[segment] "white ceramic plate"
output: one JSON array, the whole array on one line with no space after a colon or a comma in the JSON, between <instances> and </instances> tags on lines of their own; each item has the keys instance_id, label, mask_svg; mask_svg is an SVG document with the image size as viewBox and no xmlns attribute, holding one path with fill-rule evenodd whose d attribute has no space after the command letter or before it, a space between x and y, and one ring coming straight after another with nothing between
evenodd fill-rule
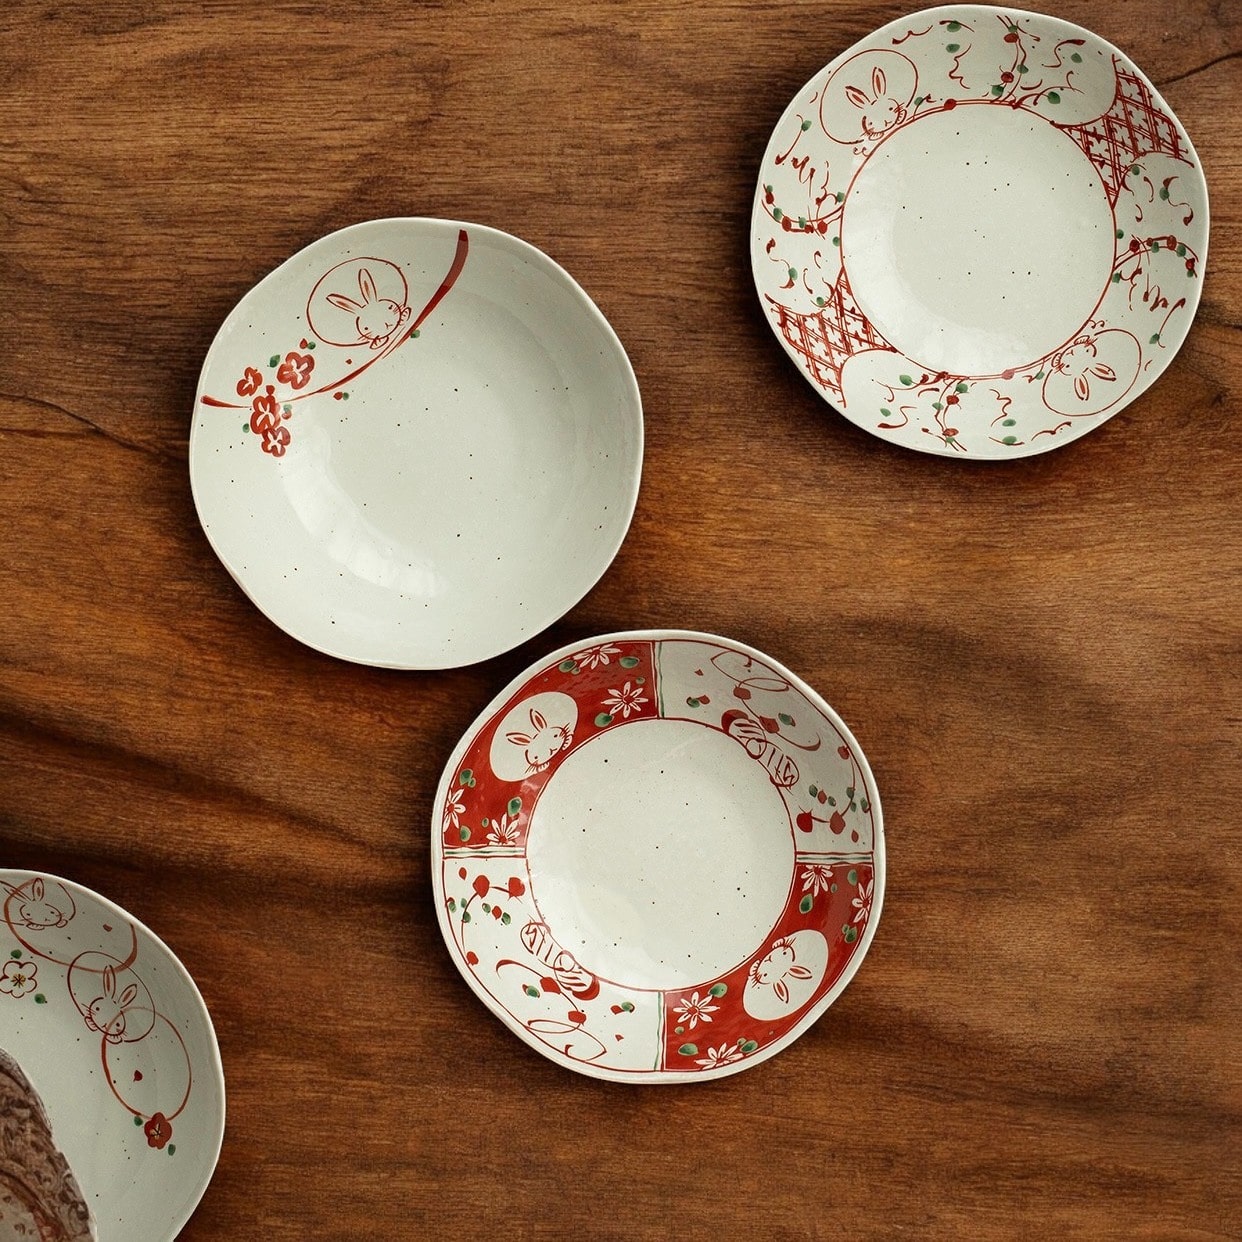
<instances>
[{"instance_id":1,"label":"white ceramic plate","mask_svg":"<svg viewBox=\"0 0 1242 1242\"><path fill-rule=\"evenodd\" d=\"M596 1077L629 1082L697 1082L738 1072L775 1054L803 1033L846 987L868 949L879 916L884 887L884 847L879 800L867 761L846 726L817 693L770 658L729 639L677 630L613 634L561 649L527 670L491 703L461 740L443 773L433 815L432 872L441 927L454 961L481 1000L526 1042L559 1064Z\"/></svg>"},{"instance_id":2,"label":"white ceramic plate","mask_svg":"<svg viewBox=\"0 0 1242 1242\"><path fill-rule=\"evenodd\" d=\"M1208 195L1195 149L1165 100L1123 53L1084 29L1045 15L964 4L932 9L888 24L838 57L799 91L775 130L764 157L753 211L751 263L764 311L782 344L817 391L860 427L908 448L980 460L1028 456L1062 445L1090 431L1138 397L1167 368L1187 334L1199 300L1208 236Z\"/></svg>"},{"instance_id":3,"label":"white ceramic plate","mask_svg":"<svg viewBox=\"0 0 1242 1242\"><path fill-rule=\"evenodd\" d=\"M182 964L151 931L111 902L70 881L24 871L0 870L0 1049L13 1059L37 1094L51 1126L51 1141L64 1156L93 1218L99 1242L167 1242L178 1233L199 1202L214 1171L222 1141L225 1109L223 1073L213 1027L199 992ZM0 1169L0 1220L17 1215Z\"/></svg>"},{"instance_id":4,"label":"white ceramic plate","mask_svg":"<svg viewBox=\"0 0 1242 1242\"><path fill-rule=\"evenodd\" d=\"M626 353L604 317L568 274L539 250L493 228L429 219L392 219L361 223L316 241L262 280L229 315L209 351L199 383L190 442L191 483L201 522L216 553L257 606L288 633L323 652L361 663L401 668L438 668L471 664L510 649L556 620L584 596L610 564L628 529L639 486L643 432L639 393Z\"/></svg>"}]
</instances>

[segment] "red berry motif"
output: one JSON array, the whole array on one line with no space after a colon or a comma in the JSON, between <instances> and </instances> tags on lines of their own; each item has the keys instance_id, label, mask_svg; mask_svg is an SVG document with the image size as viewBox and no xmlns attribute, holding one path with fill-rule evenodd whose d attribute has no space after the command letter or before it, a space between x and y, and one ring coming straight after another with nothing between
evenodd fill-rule
<instances>
[{"instance_id":1,"label":"red berry motif","mask_svg":"<svg viewBox=\"0 0 1242 1242\"><path fill-rule=\"evenodd\" d=\"M844 829L846 825L844 818L839 811L834 811L829 820L829 827L834 834L840 834Z\"/></svg>"},{"instance_id":2,"label":"red berry motif","mask_svg":"<svg viewBox=\"0 0 1242 1242\"><path fill-rule=\"evenodd\" d=\"M474 879L472 887L475 893L481 898L487 897L490 887L490 883L487 877L483 875L479 875Z\"/></svg>"}]
</instances>

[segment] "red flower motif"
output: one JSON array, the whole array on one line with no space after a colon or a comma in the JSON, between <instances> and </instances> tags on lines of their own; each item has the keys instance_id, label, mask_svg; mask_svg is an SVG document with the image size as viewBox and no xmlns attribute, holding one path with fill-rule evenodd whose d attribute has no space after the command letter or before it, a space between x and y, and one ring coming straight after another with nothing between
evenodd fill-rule
<instances>
[{"instance_id":1,"label":"red flower motif","mask_svg":"<svg viewBox=\"0 0 1242 1242\"><path fill-rule=\"evenodd\" d=\"M262 382L262 373L253 367L247 367L243 376L236 386L237 393L241 396L249 396L257 392Z\"/></svg>"},{"instance_id":2,"label":"red flower motif","mask_svg":"<svg viewBox=\"0 0 1242 1242\"><path fill-rule=\"evenodd\" d=\"M264 436L280 422L280 406L274 395L274 387L268 384L266 395L256 396L252 403L250 426L253 433Z\"/></svg>"},{"instance_id":3,"label":"red flower motif","mask_svg":"<svg viewBox=\"0 0 1242 1242\"><path fill-rule=\"evenodd\" d=\"M282 383L286 383L295 389L302 389L309 381L314 365L314 358L309 354L300 354L292 351L287 353L277 372L277 379Z\"/></svg>"},{"instance_id":4,"label":"red flower motif","mask_svg":"<svg viewBox=\"0 0 1242 1242\"><path fill-rule=\"evenodd\" d=\"M262 440L262 450L276 457L283 456L291 439L291 435L287 427L281 426L276 426L263 433Z\"/></svg>"},{"instance_id":5,"label":"red flower motif","mask_svg":"<svg viewBox=\"0 0 1242 1242\"><path fill-rule=\"evenodd\" d=\"M149 1147L159 1150L163 1149L171 1138L172 1134L172 1125L162 1112L155 1112L143 1127Z\"/></svg>"}]
</instances>

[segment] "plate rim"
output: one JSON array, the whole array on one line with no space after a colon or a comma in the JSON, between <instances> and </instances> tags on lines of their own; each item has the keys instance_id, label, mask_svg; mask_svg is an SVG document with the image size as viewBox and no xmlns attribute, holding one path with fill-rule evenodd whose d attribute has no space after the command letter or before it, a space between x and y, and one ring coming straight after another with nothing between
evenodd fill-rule
<instances>
[{"instance_id":1,"label":"plate rim","mask_svg":"<svg viewBox=\"0 0 1242 1242\"><path fill-rule=\"evenodd\" d=\"M869 435L896 448L976 465L1020 461L1065 447L1096 430L1136 402L1168 372L1190 334L1202 300L1211 235L1211 214L1208 184L1202 160L1178 114L1143 69L1124 51L1089 27L1064 17L1035 9L979 3L951 3L916 9L898 16L855 39L812 74L793 94L772 127L761 156L751 208L748 232L752 280L763 320L804 383L833 411ZM1088 35L1138 76L1174 122L1193 160L1192 170L1202 194L1204 236L1193 306L1182 331L1160 369L1105 413L1084 418L1084 425L1067 436L1051 438L1047 444L1022 446L1015 451L1002 453L987 445L983 453L952 453L941 443L908 443L890 437L840 407L803 369L789 343L779 334L768 313L759 277L756 222L763 213L764 175L777 144L777 137L802 97L814 86L822 86L831 73L885 32L927 18L951 15L986 14L1053 22Z\"/></svg>"},{"instance_id":2,"label":"plate rim","mask_svg":"<svg viewBox=\"0 0 1242 1242\"><path fill-rule=\"evenodd\" d=\"M578 605L597 586L616 559L631 529L641 488L645 451L645 415L634 365L615 328L585 288L557 260L536 245L494 226L434 216L383 216L357 221L312 238L244 289L216 327L200 367L190 414L187 466L196 519L212 551L251 605L279 630L297 642L324 655L361 666L403 671L431 671L469 667L503 655L536 637ZM516 639L488 645L486 651L468 658L422 659L363 659L332 643L311 640L296 631L301 627L284 624L259 603L230 558L223 551L204 518L200 489L206 485L196 467L201 408L209 373L226 324L248 297L264 285L279 280L284 272L311 249L351 233L380 226L466 230L472 236L486 237L541 265L564 284L590 320L602 330L620 363L627 406L633 410L634 452L632 464L627 463L628 484L624 496L624 513L614 541L597 572L571 602L548 616L546 609L533 614L541 619L528 625Z\"/></svg>"},{"instance_id":3,"label":"plate rim","mask_svg":"<svg viewBox=\"0 0 1242 1242\"><path fill-rule=\"evenodd\" d=\"M61 885L69 892L85 896L129 923L139 935L145 935L164 953L173 970L187 987L191 1010L202 1020L207 1037L207 1070L218 1088L220 1104L217 1124L208 1131L210 1158L204 1162L204 1172L183 1213L173 1218L172 1232L167 1236L174 1237L184 1228L199 1206L217 1170L227 1123L227 1089L219 1043L210 1011L195 980L176 952L144 922L117 903L84 884L49 871L20 868L0 867L0 880L12 883L12 877L24 877L22 881L39 878Z\"/></svg>"},{"instance_id":4,"label":"plate rim","mask_svg":"<svg viewBox=\"0 0 1242 1242\"><path fill-rule=\"evenodd\" d=\"M869 953L882 912L887 885L885 830L881 798L870 761L852 731L824 696L774 657L742 641L706 631L654 627L592 634L561 646L530 662L473 716L446 759L431 808L429 859L437 921L448 957L478 1000L524 1043L559 1066L598 1080L635 1085L677 1085L717 1080L760 1065L797 1042L841 997ZM538 673L587 648L624 641L658 643L670 640L686 640L716 645L755 658L783 676L821 710L842 736L859 762L873 813L873 891L871 911L856 948L835 982L817 1003L809 1007L782 1037L740 1061L701 1070L622 1071L569 1058L530 1033L484 989L464 963L452 935L443 877L444 859L440 813L462 758L493 716Z\"/></svg>"}]
</instances>

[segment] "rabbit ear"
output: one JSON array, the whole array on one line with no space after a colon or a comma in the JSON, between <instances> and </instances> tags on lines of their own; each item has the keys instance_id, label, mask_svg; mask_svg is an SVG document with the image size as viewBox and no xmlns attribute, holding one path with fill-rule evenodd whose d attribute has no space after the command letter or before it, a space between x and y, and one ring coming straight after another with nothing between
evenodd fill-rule
<instances>
[{"instance_id":1,"label":"rabbit ear","mask_svg":"<svg viewBox=\"0 0 1242 1242\"><path fill-rule=\"evenodd\" d=\"M31 890L34 900L39 902L43 901L45 889L43 878L36 878L31 886Z\"/></svg>"},{"instance_id":2,"label":"rabbit ear","mask_svg":"<svg viewBox=\"0 0 1242 1242\"><path fill-rule=\"evenodd\" d=\"M132 983L125 988L119 999L119 1005L124 1008L132 1004L137 995L137 985Z\"/></svg>"},{"instance_id":3,"label":"rabbit ear","mask_svg":"<svg viewBox=\"0 0 1242 1242\"><path fill-rule=\"evenodd\" d=\"M104 967L103 978L105 993L109 998L115 998L116 992L116 985L115 970L111 965Z\"/></svg>"},{"instance_id":4,"label":"rabbit ear","mask_svg":"<svg viewBox=\"0 0 1242 1242\"><path fill-rule=\"evenodd\" d=\"M510 732L506 734L507 740L516 745L523 747L530 744L532 737L524 733Z\"/></svg>"},{"instance_id":5,"label":"rabbit ear","mask_svg":"<svg viewBox=\"0 0 1242 1242\"><path fill-rule=\"evenodd\" d=\"M531 722L537 732L544 730L548 726L545 717L537 710L531 709L529 713Z\"/></svg>"},{"instance_id":6,"label":"rabbit ear","mask_svg":"<svg viewBox=\"0 0 1242 1242\"><path fill-rule=\"evenodd\" d=\"M0 888L3 888L10 896L15 897L19 895L19 889L3 881L0 881Z\"/></svg>"},{"instance_id":7,"label":"rabbit ear","mask_svg":"<svg viewBox=\"0 0 1242 1242\"><path fill-rule=\"evenodd\" d=\"M881 67L877 66L873 69L872 78L872 86L874 94L877 99L885 94L886 90L886 77Z\"/></svg>"},{"instance_id":8,"label":"rabbit ear","mask_svg":"<svg viewBox=\"0 0 1242 1242\"><path fill-rule=\"evenodd\" d=\"M363 309L363 306L342 294L333 294L327 295L327 301L332 305L348 312L355 314Z\"/></svg>"},{"instance_id":9,"label":"rabbit ear","mask_svg":"<svg viewBox=\"0 0 1242 1242\"><path fill-rule=\"evenodd\" d=\"M378 300L374 281L368 269L362 268L359 273L359 287L365 304L369 304Z\"/></svg>"},{"instance_id":10,"label":"rabbit ear","mask_svg":"<svg viewBox=\"0 0 1242 1242\"><path fill-rule=\"evenodd\" d=\"M860 88L853 86L847 86L845 93L852 105L859 109L865 108L870 101Z\"/></svg>"}]
</instances>

